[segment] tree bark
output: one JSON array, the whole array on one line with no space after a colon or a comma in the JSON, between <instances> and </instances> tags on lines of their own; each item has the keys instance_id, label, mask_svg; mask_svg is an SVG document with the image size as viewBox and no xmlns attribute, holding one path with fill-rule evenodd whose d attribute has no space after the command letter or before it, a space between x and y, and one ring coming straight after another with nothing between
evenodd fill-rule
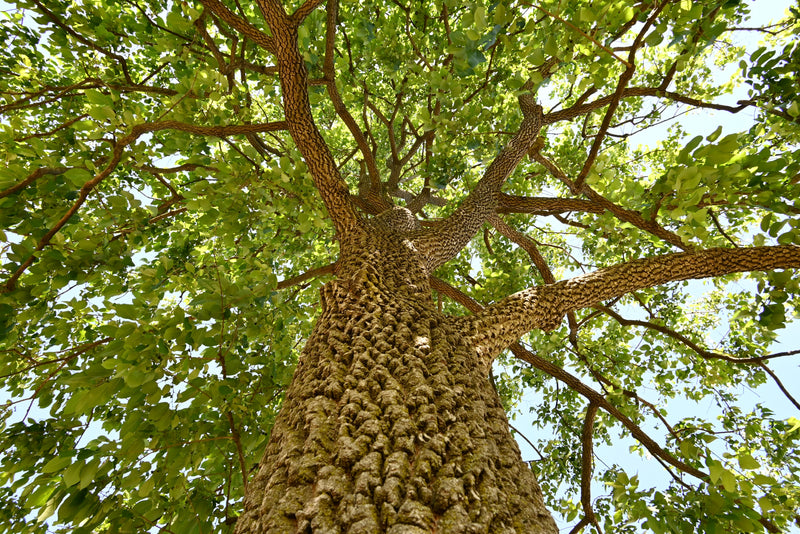
<instances>
[{"instance_id":1,"label":"tree bark","mask_svg":"<svg viewBox=\"0 0 800 534\"><path fill-rule=\"evenodd\" d=\"M543 503L541 491L529 466L523 460L509 429L505 413L474 348L456 327L457 321L438 312L430 296L425 265L409 240L390 230L379 220L371 223L361 243L343 247L336 279L321 290L323 312L304 350L260 467L250 484L244 512L237 525L236 533L382 533L401 534L446 533L557 533L557 527Z\"/></svg>"}]
</instances>

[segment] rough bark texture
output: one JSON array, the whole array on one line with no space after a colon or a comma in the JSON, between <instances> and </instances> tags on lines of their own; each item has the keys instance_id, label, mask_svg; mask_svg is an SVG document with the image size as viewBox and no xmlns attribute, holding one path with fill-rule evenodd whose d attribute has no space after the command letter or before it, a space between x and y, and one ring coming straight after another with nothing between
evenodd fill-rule
<instances>
[{"instance_id":1,"label":"rough bark texture","mask_svg":"<svg viewBox=\"0 0 800 534\"><path fill-rule=\"evenodd\" d=\"M237 525L236 533L371 533L414 534L433 533L555 533L558 529L543 503L541 491L531 470L523 461L508 428L506 416L476 352L456 326L456 321L439 313L431 300L427 271L412 244L383 225L394 217L376 219L362 236L361 242L343 249L337 278L322 290L323 312L307 344L257 474L251 483L243 514Z\"/></svg>"}]
</instances>

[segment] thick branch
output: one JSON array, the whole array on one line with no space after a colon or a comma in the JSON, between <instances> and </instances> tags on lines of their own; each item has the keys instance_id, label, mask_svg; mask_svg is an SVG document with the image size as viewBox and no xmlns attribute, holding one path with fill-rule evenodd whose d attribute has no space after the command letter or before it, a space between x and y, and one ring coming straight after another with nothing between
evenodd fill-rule
<instances>
[{"instance_id":1,"label":"thick branch","mask_svg":"<svg viewBox=\"0 0 800 534\"><path fill-rule=\"evenodd\" d=\"M496 211L498 214L521 213L540 215L550 215L558 213L574 212L589 213L603 213L605 208L589 200L570 198L536 197L528 197L512 195L500 193L498 197L498 203Z\"/></svg>"},{"instance_id":2,"label":"thick branch","mask_svg":"<svg viewBox=\"0 0 800 534\"><path fill-rule=\"evenodd\" d=\"M520 99L524 117L521 127L508 144L492 162L477 185L455 212L413 239L414 243L426 259L429 271L432 271L456 255L480 229L488 217L494 213L498 202L498 195L502 185L536 141L542 124L542 108L524 99L531 95L525 95Z\"/></svg>"},{"instance_id":3,"label":"thick branch","mask_svg":"<svg viewBox=\"0 0 800 534\"><path fill-rule=\"evenodd\" d=\"M298 40L297 29L286 14L281 4L275 0L259 0L259 5L274 37L279 74L283 96L284 111L290 134L302 155L337 231L341 240L360 226L358 215L351 201L347 185L340 174L332 154L312 116L308 92L308 74L304 59L298 48Z\"/></svg>"},{"instance_id":4,"label":"thick branch","mask_svg":"<svg viewBox=\"0 0 800 534\"><path fill-rule=\"evenodd\" d=\"M65 167L49 168L42 167L33 172L22 181L7 189L0 192L0 198L3 198L19 191L25 188L39 178L46 175L61 175L69 169Z\"/></svg>"},{"instance_id":5,"label":"thick branch","mask_svg":"<svg viewBox=\"0 0 800 534\"><path fill-rule=\"evenodd\" d=\"M290 17L293 24L298 25L302 23L304 19L320 5L322 4L323 0L306 0ZM329 6L331 5L329 2Z\"/></svg>"},{"instance_id":6,"label":"thick branch","mask_svg":"<svg viewBox=\"0 0 800 534\"><path fill-rule=\"evenodd\" d=\"M482 357L491 360L525 333L534 329L553 330L559 325L564 315L637 290L676 281L705 278L740 272L793 268L800 268L800 246L784 245L782 246L743 248L717 248L695 252L687 252L642 259L620 264L550 285L531 288L512 295L486 308L482 312L464 319L464 329L470 336Z\"/></svg>"},{"instance_id":7,"label":"thick branch","mask_svg":"<svg viewBox=\"0 0 800 534\"><path fill-rule=\"evenodd\" d=\"M276 46L273 38L265 34L246 20L240 17L231 11L218 0L201 0L202 4L220 19L243 35L270 52L275 52Z\"/></svg>"},{"instance_id":8,"label":"thick branch","mask_svg":"<svg viewBox=\"0 0 800 534\"><path fill-rule=\"evenodd\" d=\"M361 129L347 109L337 89L335 79L335 70L334 51L336 27L338 14L338 0L329 0L327 8L326 37L325 57L323 66L324 78L326 87L337 114L345 124L353 137L366 165L368 176L370 180L369 201L377 203L384 210L391 207L380 195L380 178L374 156Z\"/></svg>"}]
</instances>

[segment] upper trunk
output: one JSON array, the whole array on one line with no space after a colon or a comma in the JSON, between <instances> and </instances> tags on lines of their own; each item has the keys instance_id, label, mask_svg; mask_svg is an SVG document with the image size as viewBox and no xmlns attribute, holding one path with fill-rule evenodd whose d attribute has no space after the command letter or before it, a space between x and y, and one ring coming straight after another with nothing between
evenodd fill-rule
<instances>
[{"instance_id":1,"label":"upper trunk","mask_svg":"<svg viewBox=\"0 0 800 534\"><path fill-rule=\"evenodd\" d=\"M439 533L462 532L521 533L558 532L543 503L540 489L510 433L505 413L474 348L455 327L456 321L439 313L433 304L423 264L410 242L382 226L373 225L360 241L344 247L337 279L322 289L323 312L303 352L258 472L249 486L244 513L237 525L237 533L341 532L356 533Z\"/></svg>"}]
</instances>

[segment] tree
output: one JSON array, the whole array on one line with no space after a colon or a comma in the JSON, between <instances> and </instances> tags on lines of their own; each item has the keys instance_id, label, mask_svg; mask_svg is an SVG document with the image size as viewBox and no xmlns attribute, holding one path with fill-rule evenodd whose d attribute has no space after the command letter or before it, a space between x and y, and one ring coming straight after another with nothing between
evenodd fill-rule
<instances>
[{"instance_id":1,"label":"tree","mask_svg":"<svg viewBox=\"0 0 800 534\"><path fill-rule=\"evenodd\" d=\"M773 362L800 352L770 353L770 346L797 310L800 260L800 129L798 12L773 27L748 27L749 4L735 0L385 2L196 0L177 2L21 0L3 13L0 200L3 245L0 296L0 373L4 395L0 516L10 532L134 532L556 532L549 508L574 528L610 532L777 532L798 520L800 421L739 401L736 387L773 383L800 409ZM664 129L657 147L636 146L636 135L690 110L754 116L737 131L686 138L680 122ZM594 462L594 445L612 443L619 435L634 438L633 452L656 458L672 481L651 489L620 466ZM506 420L523 390L538 391L539 460L524 462ZM712 400L719 413L674 416L670 402ZM742 32L756 32L767 40L755 51L734 43ZM739 63L732 80L719 82L719 65ZM717 347L706 334L722 324L730 328ZM687 281L712 277L702 296ZM747 96L731 103L738 82L747 86Z\"/></svg>"}]
</instances>

